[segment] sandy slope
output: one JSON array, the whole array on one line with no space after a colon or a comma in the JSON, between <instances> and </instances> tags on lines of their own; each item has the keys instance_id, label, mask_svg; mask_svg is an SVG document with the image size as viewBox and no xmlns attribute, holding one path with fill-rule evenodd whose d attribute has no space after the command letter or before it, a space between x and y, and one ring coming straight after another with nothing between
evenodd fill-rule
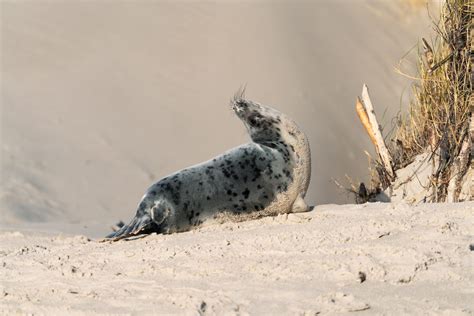
<instances>
[{"instance_id":1,"label":"sandy slope","mask_svg":"<svg viewBox=\"0 0 474 316\"><path fill-rule=\"evenodd\" d=\"M313 152L313 177L308 201L312 204L343 202L345 198L332 182L332 178L344 179L345 173L362 179L366 174L366 158L363 151L372 148L354 112L354 101L365 81L370 87L379 118L386 108L392 114L399 110L400 97L410 82L392 71L399 59L416 44L421 36L430 37L430 24L424 10L414 11L396 1L261 1L255 2L225 1L218 3L195 1L1 1L1 155L0 222L7 223L104 221L111 224L119 219L128 220L146 188L154 181L172 172L208 159L248 140L243 127L227 108L228 100L242 84L247 83L248 95L251 99L275 106L295 119L308 134ZM383 125L389 124L391 116L386 114Z\"/></svg>"},{"instance_id":2,"label":"sandy slope","mask_svg":"<svg viewBox=\"0 0 474 316\"><path fill-rule=\"evenodd\" d=\"M467 315L474 313L474 252L469 250L470 243L474 243L474 202L456 204L442 204L411 207L404 204L330 205L319 206L312 213L266 218L250 222L213 225L191 232L169 235L153 235L142 239L112 243L98 243L83 236L45 235L16 232L1 232L0 237L0 309L2 313L69 314L115 313L140 315L153 313L254 315L282 313L314 315L319 312L339 314L353 312L390 315L411 314ZM361 274L367 279L361 283Z\"/></svg>"}]
</instances>

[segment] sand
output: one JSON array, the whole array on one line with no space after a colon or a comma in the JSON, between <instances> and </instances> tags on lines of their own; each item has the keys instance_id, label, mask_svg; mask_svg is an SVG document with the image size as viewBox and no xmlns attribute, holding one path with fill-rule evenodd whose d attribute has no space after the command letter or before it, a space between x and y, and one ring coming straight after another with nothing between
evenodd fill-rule
<instances>
[{"instance_id":1,"label":"sand","mask_svg":"<svg viewBox=\"0 0 474 316\"><path fill-rule=\"evenodd\" d=\"M14 231L0 232L0 309L3 314L110 314L263 315L288 314L292 315L341 314L352 313L386 315L414 314L453 315L471 315L474 311L474 253L469 247L474 241L474 201L457 204L436 204L413 207L405 204L323 205L309 213L265 218L251 222L216 224L189 232L169 235L152 235L138 240L101 243L80 235L56 235Z\"/></svg>"}]
</instances>

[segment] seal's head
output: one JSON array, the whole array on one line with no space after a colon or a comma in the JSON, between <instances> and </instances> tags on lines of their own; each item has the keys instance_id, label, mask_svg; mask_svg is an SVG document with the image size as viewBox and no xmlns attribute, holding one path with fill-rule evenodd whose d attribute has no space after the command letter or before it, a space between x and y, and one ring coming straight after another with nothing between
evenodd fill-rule
<instances>
[{"instance_id":1,"label":"seal's head","mask_svg":"<svg viewBox=\"0 0 474 316\"><path fill-rule=\"evenodd\" d=\"M243 97L243 93L238 93L231 102L231 107L236 114L242 121L248 130L253 141L258 143L276 141L280 140L282 136L281 134L282 122L285 118L283 114L271 108L249 100L245 100Z\"/></svg>"},{"instance_id":2,"label":"seal's head","mask_svg":"<svg viewBox=\"0 0 474 316\"><path fill-rule=\"evenodd\" d=\"M234 96L230 103L232 109L244 124L248 131L253 141L257 143L265 143L278 142L282 141L291 145L295 145L298 140L293 137L295 136L294 132L298 131L299 129L296 123L284 114L268 106L263 105L259 103L244 99L244 90L239 90Z\"/></svg>"}]
</instances>

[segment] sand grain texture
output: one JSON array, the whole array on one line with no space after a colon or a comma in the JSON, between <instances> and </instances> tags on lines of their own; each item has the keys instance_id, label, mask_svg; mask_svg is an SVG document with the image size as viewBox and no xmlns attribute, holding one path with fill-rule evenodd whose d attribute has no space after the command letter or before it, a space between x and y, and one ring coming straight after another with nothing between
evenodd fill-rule
<instances>
[{"instance_id":1,"label":"sand grain texture","mask_svg":"<svg viewBox=\"0 0 474 316\"><path fill-rule=\"evenodd\" d=\"M274 217L248 222L208 226L191 232L169 235L152 235L142 239L112 243L98 243L83 236L47 235L23 232L1 232L0 237L0 309L3 314L22 313L49 314L140 314L169 313L195 315L202 314L302 314L329 313L416 314L431 312L435 314L468 315L473 313L474 252L468 248L473 241L474 202L457 204L440 204L412 207L405 204L335 205L318 206L312 213Z\"/></svg>"}]
</instances>

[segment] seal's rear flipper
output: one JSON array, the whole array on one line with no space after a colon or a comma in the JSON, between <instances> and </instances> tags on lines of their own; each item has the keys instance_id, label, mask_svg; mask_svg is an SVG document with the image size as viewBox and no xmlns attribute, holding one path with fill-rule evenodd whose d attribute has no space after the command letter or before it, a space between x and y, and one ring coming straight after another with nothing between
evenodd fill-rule
<instances>
[{"instance_id":1,"label":"seal's rear flipper","mask_svg":"<svg viewBox=\"0 0 474 316\"><path fill-rule=\"evenodd\" d=\"M298 196L293 204L291 211L292 213L296 213L307 212L311 211L314 207L312 207L308 206L301 195L302 194L298 194Z\"/></svg>"},{"instance_id":2,"label":"seal's rear flipper","mask_svg":"<svg viewBox=\"0 0 474 316\"><path fill-rule=\"evenodd\" d=\"M152 220L149 215L145 214L137 214L132 220L129 224L123 226L118 230L106 236L106 240L108 239L112 241L117 241L125 238L153 232L156 229L155 224Z\"/></svg>"}]
</instances>

